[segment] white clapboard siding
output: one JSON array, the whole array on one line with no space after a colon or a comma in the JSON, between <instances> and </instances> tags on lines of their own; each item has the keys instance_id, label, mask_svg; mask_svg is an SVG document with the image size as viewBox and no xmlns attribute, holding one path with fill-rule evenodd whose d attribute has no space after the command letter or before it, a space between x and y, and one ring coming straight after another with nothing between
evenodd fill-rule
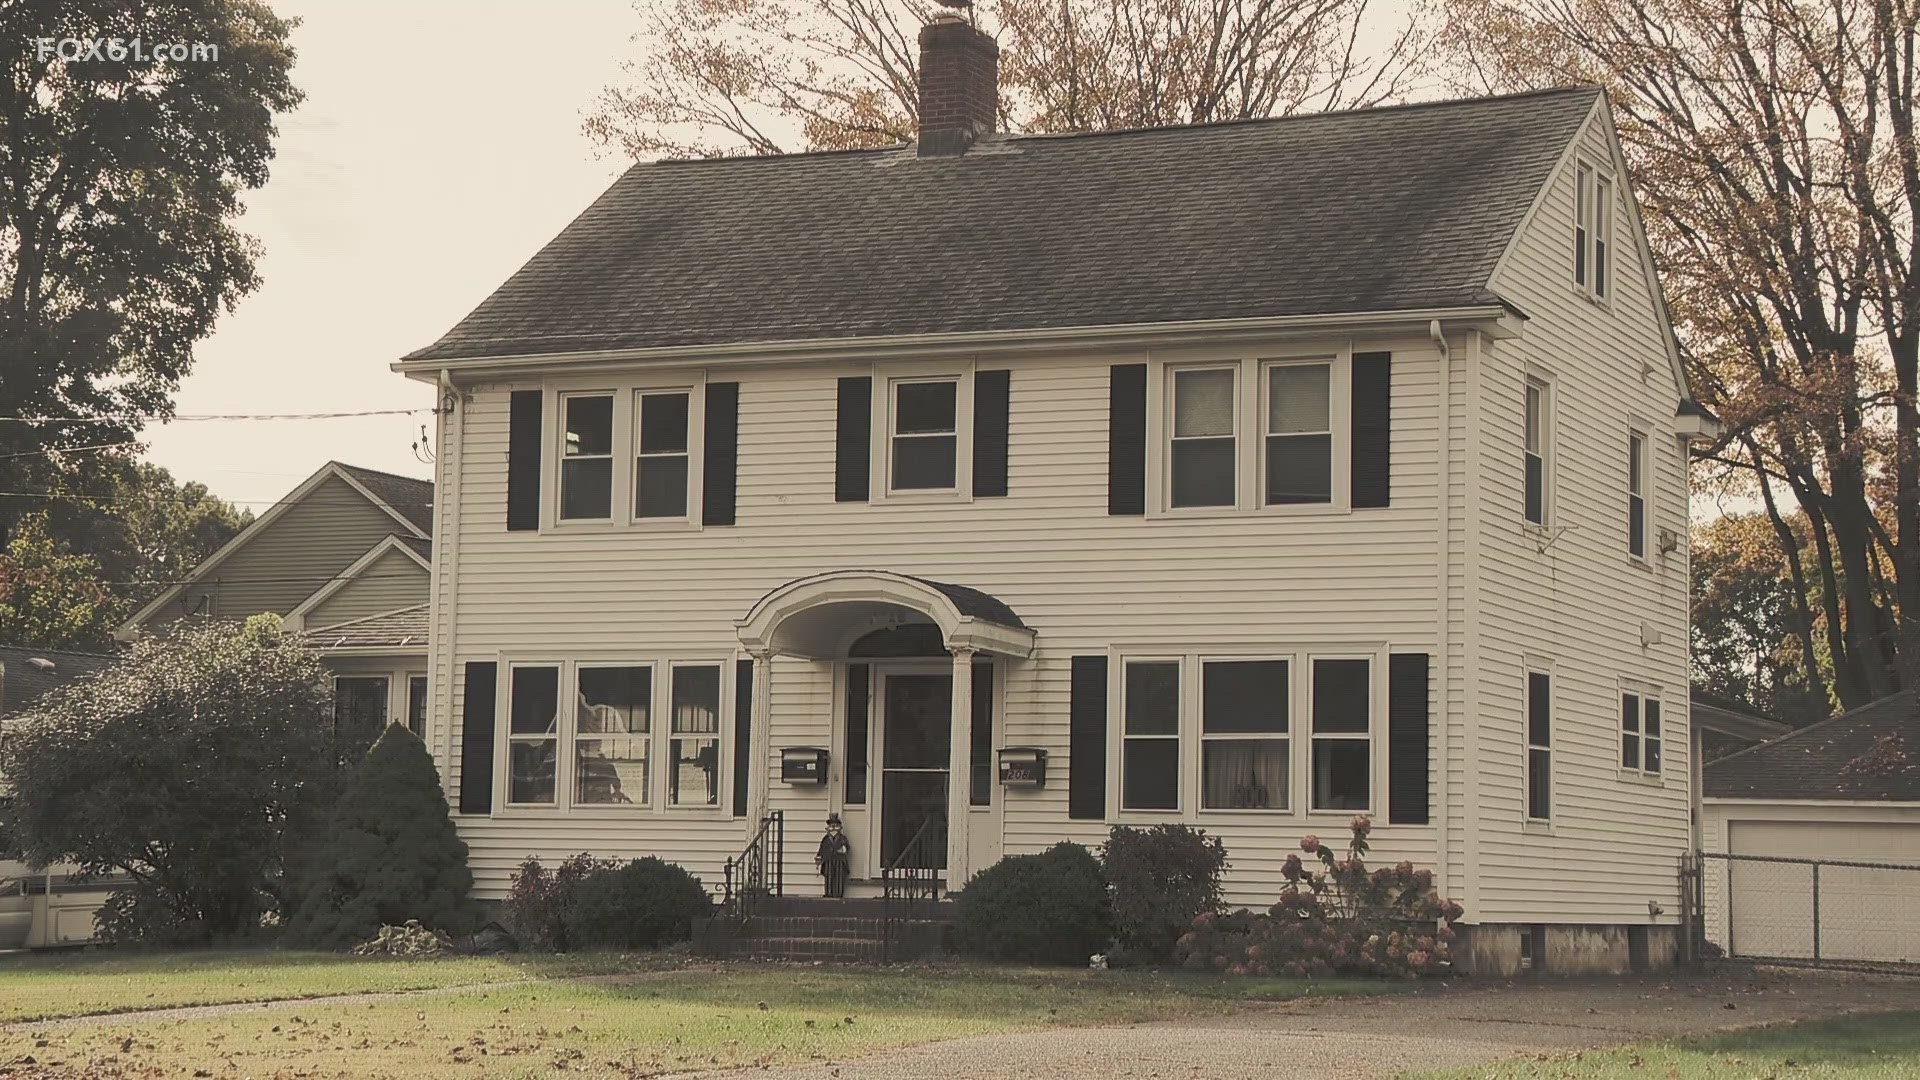
<instances>
[{"instance_id":1,"label":"white clapboard siding","mask_svg":"<svg viewBox=\"0 0 1920 1080\"><path fill-rule=\"evenodd\" d=\"M1478 609L1466 633L1477 638L1473 716L1479 728L1477 751L1465 763L1475 802L1474 912L1482 921L1646 921L1652 901L1670 922L1678 911L1677 858L1689 845L1689 774L1687 710L1687 459L1673 431L1679 389L1662 338L1653 288L1632 241L1625 174L1616 171L1613 297L1606 307L1589 300L1573 286L1573 169L1559 173L1492 284L1495 290L1530 315L1523 338L1493 344L1481 368L1480 526L1474 537L1479 562L1470 586ZM1553 379L1554 438L1548 544L1523 528L1523 381L1530 366ZM1548 663L1553 679L1553 819L1550 827L1525 824L1524 664ZM1662 689L1665 776L1654 782L1619 771L1620 680L1636 680ZM1651 535L1671 529L1682 546L1663 556L1650 539L1648 566L1628 559L1627 465L1629 424L1646 432L1652 464ZM1613 144L1601 111L1579 140L1579 152L1614 172ZM1660 643L1642 647L1642 621L1657 629Z\"/></svg>"},{"instance_id":2,"label":"white clapboard siding","mask_svg":"<svg viewBox=\"0 0 1920 1080\"><path fill-rule=\"evenodd\" d=\"M504 521L508 384L474 387L443 446L441 578L434 654L452 661L435 704L433 743L448 760L449 790L458 790L461 669L466 662L586 655L736 659L735 624L763 594L795 578L839 569L880 568L971 586L1006 601L1039 635L1036 657L1006 666L1004 743L1047 747L1051 756L1049 784L1038 792L1005 793L1004 853L1035 852L1063 838L1098 844L1104 825L1066 819L1069 658L1122 643L1176 645L1376 642L1399 650L1432 652L1437 631L1438 353L1424 338L1354 343L1393 351L1393 504L1391 508L1291 516L1227 514L1202 518L1118 518L1107 516L1108 365L1147 359L1139 353L1019 358L1012 362L1008 497L949 503L835 504L833 494L836 378L872 369L766 367L727 372L742 383L736 527L509 533ZM461 817L481 896L501 896L513 865L530 854L551 858L576 850L623 856L655 853L685 864L710 883L748 835L743 820L662 810L615 816L498 810L490 818ZM1279 865L1304 832L1340 840L1350 813L1198 821L1228 839L1235 902L1269 904L1279 888ZM835 725L831 667L782 659L774 665L772 746L830 744ZM770 807L789 811L788 885L805 884L829 793L773 783ZM1383 790L1375 858L1434 863L1432 829L1385 826Z\"/></svg>"}]
</instances>

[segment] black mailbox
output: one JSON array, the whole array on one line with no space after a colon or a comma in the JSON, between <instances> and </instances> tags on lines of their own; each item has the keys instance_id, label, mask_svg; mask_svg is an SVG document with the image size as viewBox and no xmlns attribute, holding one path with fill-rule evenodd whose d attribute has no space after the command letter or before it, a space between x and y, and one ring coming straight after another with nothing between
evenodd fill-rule
<instances>
[{"instance_id":1,"label":"black mailbox","mask_svg":"<svg viewBox=\"0 0 1920 1080\"><path fill-rule=\"evenodd\" d=\"M1044 787L1046 776L1047 750L1036 747L1004 747L998 751L998 774L1000 783L1007 787Z\"/></svg>"},{"instance_id":2,"label":"black mailbox","mask_svg":"<svg viewBox=\"0 0 1920 1080\"><path fill-rule=\"evenodd\" d=\"M819 785L827 783L829 753L827 749L819 747L796 746L783 748L781 752L781 778L783 782L794 784L814 784Z\"/></svg>"}]
</instances>

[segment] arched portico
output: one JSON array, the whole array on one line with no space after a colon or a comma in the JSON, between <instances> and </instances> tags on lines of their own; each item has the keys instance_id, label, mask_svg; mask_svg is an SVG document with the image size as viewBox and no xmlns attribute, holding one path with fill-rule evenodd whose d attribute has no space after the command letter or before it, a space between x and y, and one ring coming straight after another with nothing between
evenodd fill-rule
<instances>
[{"instance_id":1,"label":"arched portico","mask_svg":"<svg viewBox=\"0 0 1920 1080\"><path fill-rule=\"evenodd\" d=\"M775 720L771 715L771 658L777 655L834 662L856 659L856 644L889 630L913 629L915 640L936 640L951 658L950 681L934 689L950 697L946 782L947 882L956 888L977 869L970 864L969 776L973 714L973 666L976 655L1024 659L1033 652L1035 635L1005 603L978 590L888 571L843 570L797 579L768 592L736 625L741 646L756 660L754 715L769 719L754 725L754 760L762 764L753 773L752 803L755 821L764 818L767 809ZM883 697L879 709L894 707Z\"/></svg>"}]
</instances>

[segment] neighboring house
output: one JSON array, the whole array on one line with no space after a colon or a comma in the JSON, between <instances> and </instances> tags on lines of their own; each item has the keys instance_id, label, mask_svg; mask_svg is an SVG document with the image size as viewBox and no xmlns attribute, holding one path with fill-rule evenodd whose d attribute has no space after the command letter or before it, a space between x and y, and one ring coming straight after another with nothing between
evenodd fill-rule
<instances>
[{"instance_id":1,"label":"neighboring house","mask_svg":"<svg viewBox=\"0 0 1920 1080\"><path fill-rule=\"evenodd\" d=\"M1814 913L1820 913L1827 959L1920 962L1920 924L1903 915L1920 880L1920 697L1907 690L1709 763L1704 768L1702 851L1736 855L1910 865L1915 871L1891 872L1834 866L1822 867L1819 905L1814 907L1810 868L1796 864L1707 860L1706 896L1710 931L1742 937L1743 950L1785 956L1812 956Z\"/></svg>"},{"instance_id":2,"label":"neighboring house","mask_svg":"<svg viewBox=\"0 0 1920 1080\"><path fill-rule=\"evenodd\" d=\"M1741 702L1694 688L1690 692L1692 724L1701 765L1751 746L1786 735L1794 730L1794 725L1774 718Z\"/></svg>"},{"instance_id":3,"label":"neighboring house","mask_svg":"<svg viewBox=\"0 0 1920 1080\"><path fill-rule=\"evenodd\" d=\"M98 882L74 882L72 865L58 864L33 872L7 850L0 850L0 948L37 947L84 943L94 936L93 915L107 895ZM0 746L5 744L13 719L49 692L74 681L87 678L112 665L117 658L108 654L0 645ZM10 795L4 776L0 776L0 799Z\"/></svg>"},{"instance_id":4,"label":"neighboring house","mask_svg":"<svg viewBox=\"0 0 1920 1080\"><path fill-rule=\"evenodd\" d=\"M187 577L147 603L115 632L125 641L183 618L243 619L262 612L282 615L288 630L304 634L335 676L336 720L342 730L370 740L392 719L422 732L427 699L427 612L433 520L432 483L331 461L192 570Z\"/></svg>"},{"instance_id":5,"label":"neighboring house","mask_svg":"<svg viewBox=\"0 0 1920 1080\"><path fill-rule=\"evenodd\" d=\"M1474 970L1608 970L1670 961L1678 938L1678 857L1689 848L1687 455L1715 422L1690 401L1605 97L1591 88L1283 119L1086 135L994 136L995 47L963 22L937 17L923 33L920 142L894 149L636 165L469 316L395 369L443 388L429 729L482 897L500 898L525 857L660 855L715 887L770 811L784 811L787 889L817 891L811 840L832 811L852 836L855 892L873 895L884 866L923 859L953 887L997 859L1070 840L1097 847L1111 826L1183 821L1225 840L1230 902L1265 907L1303 833L1338 841L1356 813L1374 816L1372 860L1433 867L1444 894L1465 903Z\"/></svg>"}]
</instances>

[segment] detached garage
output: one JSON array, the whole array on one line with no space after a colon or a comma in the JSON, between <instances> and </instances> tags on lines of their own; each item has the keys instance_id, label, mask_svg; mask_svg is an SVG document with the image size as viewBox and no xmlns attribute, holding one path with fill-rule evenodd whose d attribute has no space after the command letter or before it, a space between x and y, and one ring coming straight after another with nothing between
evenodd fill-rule
<instances>
[{"instance_id":1,"label":"detached garage","mask_svg":"<svg viewBox=\"0 0 1920 1080\"><path fill-rule=\"evenodd\" d=\"M1702 835L1705 914L1708 938L1732 956L1879 964L1920 964L1920 923L1910 899L1920 892L1920 717L1914 692L1905 692L1715 761L1703 769Z\"/></svg>"}]
</instances>

